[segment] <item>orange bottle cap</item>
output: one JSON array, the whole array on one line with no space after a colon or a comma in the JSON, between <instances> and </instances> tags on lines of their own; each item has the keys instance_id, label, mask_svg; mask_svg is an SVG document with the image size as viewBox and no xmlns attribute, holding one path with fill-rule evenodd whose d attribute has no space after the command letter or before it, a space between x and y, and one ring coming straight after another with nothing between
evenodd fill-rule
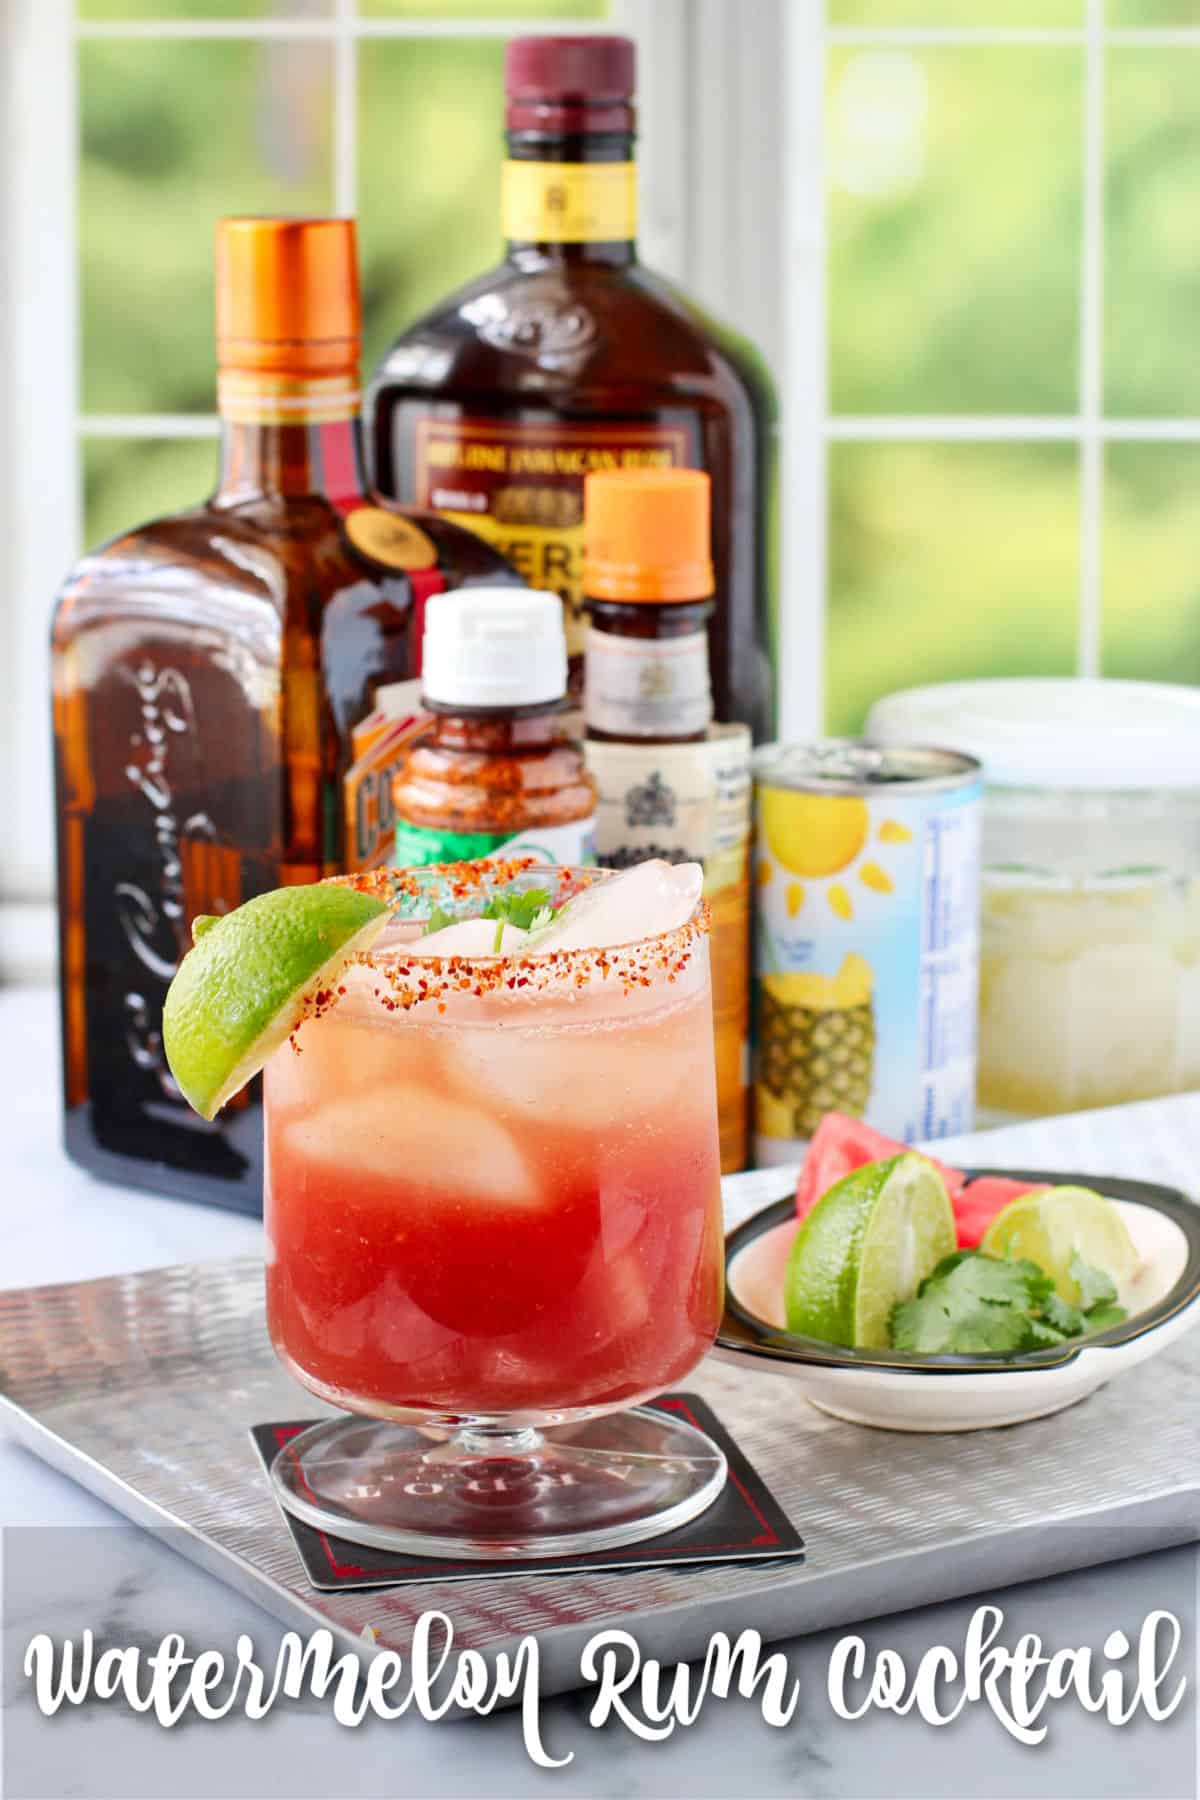
<instances>
[{"instance_id":1,"label":"orange bottle cap","mask_svg":"<svg viewBox=\"0 0 1200 1800\"><path fill-rule=\"evenodd\" d=\"M357 370L360 352L360 304L354 219L347 218L234 218L219 219L216 234L216 307L218 360L220 367L301 375L333 375Z\"/></svg>"},{"instance_id":2,"label":"orange bottle cap","mask_svg":"<svg viewBox=\"0 0 1200 1800\"><path fill-rule=\"evenodd\" d=\"M680 602L705 598L715 591L711 551L711 482L702 471L673 468L591 472L585 479L585 541L583 588L586 597L634 602Z\"/></svg>"}]
</instances>

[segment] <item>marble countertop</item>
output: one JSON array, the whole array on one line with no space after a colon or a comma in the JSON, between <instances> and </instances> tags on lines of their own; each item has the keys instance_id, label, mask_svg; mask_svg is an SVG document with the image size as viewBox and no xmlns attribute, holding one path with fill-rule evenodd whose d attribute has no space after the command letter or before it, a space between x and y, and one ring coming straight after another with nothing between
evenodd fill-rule
<instances>
[{"instance_id":1,"label":"marble countertop","mask_svg":"<svg viewBox=\"0 0 1200 1800\"><path fill-rule=\"evenodd\" d=\"M829 1709L825 1683L834 1632L781 1645L800 1684L800 1708L787 1727L769 1727L753 1700L710 1701L695 1724L661 1743L642 1743L619 1723L593 1729L585 1692L545 1702L542 1735L556 1758L573 1753L569 1767L543 1772L528 1763L516 1714L435 1726L411 1717L347 1732L317 1703L300 1703L261 1722L163 1730L112 1709L92 1706L13 1730L18 1707L30 1711L18 1654L34 1629L69 1636L88 1626L112 1642L154 1644L168 1631L183 1631L193 1648L230 1646L243 1630L268 1660L282 1628L257 1607L142 1533L27 1452L0 1437L0 1515L5 1563L53 1527L58 1554L40 1559L37 1605L6 1606L4 1787L24 1795L238 1795L471 1796L795 1796L1144 1795L1196 1793L1195 1705L1164 1726L1138 1722L1121 1731L1073 1707L1056 1710L1047 1742L1034 1750L1014 1742L988 1710L974 1706L946 1731L878 1712L846 1724ZM0 1189L0 1286L25 1286L256 1251L260 1228L246 1218L96 1183L66 1160L59 1146L57 1014L49 988L0 989L0 1083L7 1178ZM1200 1176L1200 1096L964 1139L978 1162L1101 1168L1188 1184L1189 1166ZM1183 1548L1007 1591L1002 1601L1019 1630L1040 1630L1053 1647L1092 1642L1186 1592L1194 1615L1196 1556ZM912 1665L931 1644L960 1645L975 1601L957 1601L890 1618L881 1593L881 1620L860 1629L872 1649L894 1646Z\"/></svg>"}]
</instances>

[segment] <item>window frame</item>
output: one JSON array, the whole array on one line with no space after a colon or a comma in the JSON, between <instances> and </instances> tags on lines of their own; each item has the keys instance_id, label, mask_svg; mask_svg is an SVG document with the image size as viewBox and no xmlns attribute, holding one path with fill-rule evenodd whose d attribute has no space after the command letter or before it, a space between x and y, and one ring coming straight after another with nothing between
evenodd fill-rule
<instances>
[{"instance_id":1,"label":"window frame","mask_svg":"<svg viewBox=\"0 0 1200 1800\"><path fill-rule=\"evenodd\" d=\"M43 974L50 935L44 912L51 886L52 789L49 750L48 632L50 600L77 549L80 502L79 462L72 449L77 389L77 302L74 215L76 184L76 83L70 0L19 0L0 11L0 68L4 184L0 201L0 244L6 276L0 295L0 432L5 476L0 488L0 753L8 776L0 918L0 971L18 979Z\"/></svg>"},{"instance_id":2,"label":"window frame","mask_svg":"<svg viewBox=\"0 0 1200 1800\"><path fill-rule=\"evenodd\" d=\"M0 297L0 436L8 475L0 491L0 569L8 601L0 607L0 748L11 779L0 893L0 977L45 973L51 965L52 815L47 738L46 625L50 598L80 547L80 448L84 435L215 436L215 416L80 415L76 267L77 41L96 37L289 37L332 41L334 52L334 188L338 210L355 210L357 46L368 37L507 36L518 30L628 31L641 49L641 240L644 257L757 342L779 376L781 403L779 666L780 734L793 739L819 731L823 714L829 444L843 442L1071 442L1080 455L1078 670L1088 676L1100 671L1104 449L1110 441L1200 442L1200 419L1111 419L1103 411L1102 362L1105 52L1111 45L1200 51L1200 27L1107 26L1103 0L1085 0L1081 25L1070 27L880 27L831 24L824 0L613 0L604 22L359 17L354 0L332 0L328 17L76 22L73 0L11 0L0 14L4 122L0 245L10 277ZM1080 337L1079 406L1062 415L830 415L827 368L827 210L823 172L825 72L829 50L848 47L1075 46L1084 52L1083 225L1079 250Z\"/></svg>"},{"instance_id":3,"label":"window frame","mask_svg":"<svg viewBox=\"0 0 1200 1800\"><path fill-rule=\"evenodd\" d=\"M11 0L0 19L5 115L2 163L8 176L0 219L0 242L11 277L0 299L0 348L7 377L0 388L0 434L8 477L0 503L0 577L18 603L0 607L0 754L14 771L0 884L0 979L45 978L53 969L53 816L48 744L48 619L51 597L82 548L82 447L88 436L217 438L216 415L83 414L80 407L76 202L78 145L77 47L84 39L328 40L334 63L333 177L335 210L355 211L358 47L367 38L506 37L521 31L628 32L639 46L641 245L646 261L720 308L734 272L740 293L760 296L759 336L771 336L778 311L773 190L764 188L753 215L738 204L750 160L760 160L778 180L778 147L763 144L777 109L758 107L758 83L778 80L777 55L786 0L758 0L752 10L733 0L612 0L604 21L523 19L517 0L512 18L498 20L360 16L354 0L332 0L329 15L240 19L76 20L73 0ZM703 108L692 100L697 78L726 84L735 104ZM763 113L753 145L745 131ZM736 272L726 250L739 243ZM17 374L36 368L36 382Z\"/></svg>"}]
</instances>

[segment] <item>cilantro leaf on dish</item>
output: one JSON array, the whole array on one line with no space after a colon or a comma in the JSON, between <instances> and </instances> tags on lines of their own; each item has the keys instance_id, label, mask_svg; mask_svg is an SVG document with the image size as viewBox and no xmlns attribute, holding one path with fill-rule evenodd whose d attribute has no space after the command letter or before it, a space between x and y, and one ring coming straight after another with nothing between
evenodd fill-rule
<instances>
[{"instance_id":1,"label":"cilantro leaf on dish","mask_svg":"<svg viewBox=\"0 0 1200 1800\"><path fill-rule=\"evenodd\" d=\"M1102 1303L1093 1308L1086 1316L1086 1331L1090 1334L1106 1330L1115 1325L1123 1322L1128 1315L1126 1309L1119 1305Z\"/></svg>"},{"instance_id":2,"label":"cilantro leaf on dish","mask_svg":"<svg viewBox=\"0 0 1200 1800\"><path fill-rule=\"evenodd\" d=\"M891 1338L895 1349L924 1354L1017 1354L1051 1347L1119 1322L1126 1314L1115 1302L1116 1288L1107 1275L1075 1259L1070 1272L1081 1288L1081 1305L1074 1306L1057 1295L1052 1278L1037 1264L1026 1258L998 1258L978 1250L961 1250L943 1259L922 1284L914 1298L898 1304L891 1315Z\"/></svg>"},{"instance_id":3,"label":"cilantro leaf on dish","mask_svg":"<svg viewBox=\"0 0 1200 1800\"><path fill-rule=\"evenodd\" d=\"M1065 1301L1055 1292L1051 1292L1042 1304L1041 1315L1044 1322L1064 1337L1081 1335L1085 1328L1084 1315L1080 1308Z\"/></svg>"},{"instance_id":4,"label":"cilantro leaf on dish","mask_svg":"<svg viewBox=\"0 0 1200 1800\"><path fill-rule=\"evenodd\" d=\"M1117 1288L1107 1273L1088 1264L1075 1254L1069 1266L1070 1275L1078 1285L1080 1292L1079 1306L1084 1313L1089 1313L1098 1305L1111 1305L1117 1301Z\"/></svg>"}]
</instances>

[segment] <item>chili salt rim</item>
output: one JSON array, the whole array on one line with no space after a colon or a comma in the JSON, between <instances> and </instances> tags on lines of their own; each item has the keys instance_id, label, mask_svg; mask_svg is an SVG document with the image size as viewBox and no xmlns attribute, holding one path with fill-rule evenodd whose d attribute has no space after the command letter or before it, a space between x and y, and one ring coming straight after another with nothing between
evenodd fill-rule
<instances>
[{"instance_id":1,"label":"chili salt rim","mask_svg":"<svg viewBox=\"0 0 1200 1800\"><path fill-rule=\"evenodd\" d=\"M442 1010L446 997L509 992L521 998L569 986L582 990L595 978L619 983L626 995L665 980L669 985L687 968L695 944L711 929L711 912L702 899L688 921L668 931L604 948L584 947L533 954L474 957L405 956L403 946L381 953L369 949L355 954L348 966L364 967L383 978L391 994L376 992L385 1008L407 1010L418 1003L434 1000ZM418 871L381 868L327 879L334 884L351 886L386 902L421 897L430 877L441 877L455 901L502 886L531 871L558 883L556 905L580 890L579 875L593 878L593 871L540 863L534 856L505 859L428 865ZM338 994L316 997L318 1010L336 1001Z\"/></svg>"}]
</instances>

